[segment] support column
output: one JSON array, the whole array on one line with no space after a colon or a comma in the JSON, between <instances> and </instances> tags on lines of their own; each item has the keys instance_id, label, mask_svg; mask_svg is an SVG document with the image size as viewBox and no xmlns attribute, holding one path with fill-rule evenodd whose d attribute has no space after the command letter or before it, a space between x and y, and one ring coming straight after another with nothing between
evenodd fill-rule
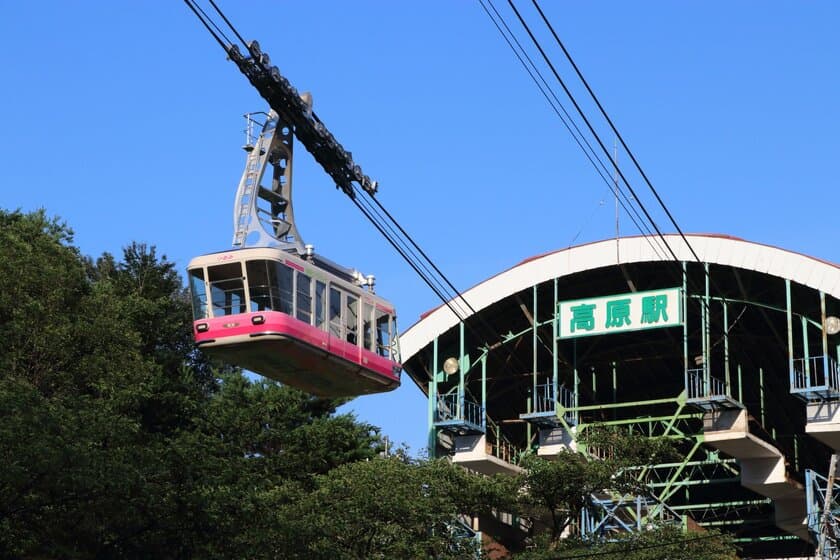
<instances>
[{"instance_id":1,"label":"support column","mask_svg":"<svg viewBox=\"0 0 840 560\"><path fill-rule=\"evenodd\" d=\"M722 303L723 313L724 341L724 366L725 386L726 396L732 396L730 374L729 351L729 335L728 312L728 305L725 299Z\"/></svg>"},{"instance_id":2,"label":"support column","mask_svg":"<svg viewBox=\"0 0 840 560\"><path fill-rule=\"evenodd\" d=\"M486 430L486 420L487 414L486 410L487 396L487 388L486 384L487 376L487 350L481 355L481 378L482 404L481 427Z\"/></svg>"},{"instance_id":3,"label":"support column","mask_svg":"<svg viewBox=\"0 0 840 560\"><path fill-rule=\"evenodd\" d=\"M792 390L796 386L794 376L794 360L793 337L791 290L790 280L785 278L786 298L787 335L788 349L789 372L790 378L790 386Z\"/></svg>"},{"instance_id":4,"label":"support column","mask_svg":"<svg viewBox=\"0 0 840 560\"><path fill-rule=\"evenodd\" d=\"M558 279L555 277L553 285L553 296L554 302L553 306L552 319L552 387L554 403L554 410L556 415L558 403L560 398L559 389L559 372L557 356L558 354L558 327L557 323L558 319L557 313L558 297ZM840 346L837 351L840 352Z\"/></svg>"},{"instance_id":5,"label":"support column","mask_svg":"<svg viewBox=\"0 0 840 560\"><path fill-rule=\"evenodd\" d=\"M828 359L829 355L828 350L828 346L827 333L825 328L826 318L826 301L824 292L820 291L821 317L820 325L822 342L823 365L824 383L826 386L831 387L831 376L829 370L829 364Z\"/></svg>"},{"instance_id":6,"label":"support column","mask_svg":"<svg viewBox=\"0 0 840 560\"><path fill-rule=\"evenodd\" d=\"M437 443L437 430L435 426L435 414L437 402L438 360L438 337L434 337L433 343L432 362L430 366L430 371L432 376L428 386L428 431L427 450L429 458L433 459L436 458L435 454Z\"/></svg>"},{"instance_id":7,"label":"support column","mask_svg":"<svg viewBox=\"0 0 840 560\"><path fill-rule=\"evenodd\" d=\"M459 386L458 390L459 398L459 418L464 419L465 417L465 371L469 364L468 360L465 357L465 345L464 334L465 325L462 320L459 324Z\"/></svg>"},{"instance_id":8,"label":"support column","mask_svg":"<svg viewBox=\"0 0 840 560\"><path fill-rule=\"evenodd\" d=\"M711 375L711 364L710 357L711 353L710 342L710 323L711 319L710 298L710 276L708 263L704 263L705 279L705 290L703 308L703 356L704 364L703 364L705 391L707 395L710 393L711 385L710 377Z\"/></svg>"}]
</instances>

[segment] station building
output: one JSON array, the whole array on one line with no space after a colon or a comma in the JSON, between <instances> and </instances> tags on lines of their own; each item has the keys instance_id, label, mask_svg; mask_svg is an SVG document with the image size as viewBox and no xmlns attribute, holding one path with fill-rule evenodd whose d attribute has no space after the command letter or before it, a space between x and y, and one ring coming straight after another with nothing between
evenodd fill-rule
<instances>
[{"instance_id":1,"label":"station building","mask_svg":"<svg viewBox=\"0 0 840 560\"><path fill-rule=\"evenodd\" d=\"M424 314L400 339L404 370L428 397L429 453L450 459L480 473L518 473L521 455L529 451L550 459L566 451L588 452L579 440L593 426L619 426L645 435L669 437L677 441L682 459L670 463L638 466L649 492L643 496L601 495L578 523L582 533L603 535L667 522L730 531L749 557L803 556L812 553L820 537L831 455L840 447L840 266L772 246L721 235L666 235L664 239L640 236L591 243L530 258L468 289L461 297Z\"/></svg>"}]
</instances>

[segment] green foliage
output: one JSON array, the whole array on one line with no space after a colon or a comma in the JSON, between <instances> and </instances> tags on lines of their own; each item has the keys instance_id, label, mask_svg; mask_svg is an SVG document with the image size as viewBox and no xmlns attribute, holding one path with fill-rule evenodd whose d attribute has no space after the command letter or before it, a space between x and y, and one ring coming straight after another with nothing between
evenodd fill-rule
<instances>
[{"instance_id":1,"label":"green foliage","mask_svg":"<svg viewBox=\"0 0 840 560\"><path fill-rule=\"evenodd\" d=\"M543 511L548 511L551 540L557 540L570 523L578 519L582 510L590 503L592 494L613 488L622 483L614 478L616 466L608 461L592 460L582 454L564 451L551 461L533 455L525 456L522 465L526 470L521 477L521 483L524 490L521 500L525 514L534 517L539 517Z\"/></svg>"},{"instance_id":2,"label":"green foliage","mask_svg":"<svg viewBox=\"0 0 840 560\"><path fill-rule=\"evenodd\" d=\"M190 304L173 264L147 246L132 243L119 261L107 254L94 261L80 257L67 227L42 213L0 212L0 258L5 272L0 279L0 400L0 452L6 461L0 472L0 557L274 557L273 549L258 546L269 539L291 542L290 524L275 516L286 504L314 488L314 478L341 464L375 457L380 447L377 429L334 411L339 402L316 399L270 382L253 382L230 368L216 368L192 349Z\"/></svg>"},{"instance_id":3,"label":"green foliage","mask_svg":"<svg viewBox=\"0 0 840 560\"><path fill-rule=\"evenodd\" d=\"M486 478L473 475L445 461L412 462L404 457L381 459L382 442L377 428L335 411L342 401L316 398L269 381L254 381L231 367L211 363L193 348L190 303L173 263L143 244L129 244L120 260L106 253L96 260L81 258L68 227L42 213L0 212L0 341L0 451L5 461L0 473L0 557L63 558L474 558L478 544L457 527L458 515L487 515L495 510L552 519L540 552L528 551L525 558L547 558L587 549L557 538L596 491L626 489L636 484L627 465L665 452L641 440L629 443L609 433L592 433L589 444L622 459L594 461L578 454L562 454L554 463L529 458L523 478ZM707 554L686 539L680 551L695 551L687 557L715 560L730 556ZM598 550L644 544L651 534L623 543L599 545Z\"/></svg>"},{"instance_id":4,"label":"green foliage","mask_svg":"<svg viewBox=\"0 0 840 560\"><path fill-rule=\"evenodd\" d=\"M609 461L617 467L630 467L656 463L663 463L679 460L681 456L676 448L674 440L658 437L650 437L615 426L607 426L596 425L585 428L578 441L584 445L590 454Z\"/></svg>"},{"instance_id":5,"label":"green foliage","mask_svg":"<svg viewBox=\"0 0 840 560\"><path fill-rule=\"evenodd\" d=\"M732 538L715 531L709 531L686 533L675 527L663 527L641 532L624 535L613 542L591 543L572 538L556 543L545 543L533 549L515 556L517 560L553 560L572 559L635 560L733 560L738 558Z\"/></svg>"},{"instance_id":6,"label":"green foliage","mask_svg":"<svg viewBox=\"0 0 840 560\"><path fill-rule=\"evenodd\" d=\"M511 478L481 479L444 460L414 463L393 459L375 459L370 461L347 464L318 477L313 492L301 497L291 509L299 524L298 528L301 539L292 550L284 551L283 557L335 559L404 558L445 558L474 560L480 542L457 534L457 519L460 514L488 514L493 506L505 508L511 487Z\"/></svg>"}]
</instances>

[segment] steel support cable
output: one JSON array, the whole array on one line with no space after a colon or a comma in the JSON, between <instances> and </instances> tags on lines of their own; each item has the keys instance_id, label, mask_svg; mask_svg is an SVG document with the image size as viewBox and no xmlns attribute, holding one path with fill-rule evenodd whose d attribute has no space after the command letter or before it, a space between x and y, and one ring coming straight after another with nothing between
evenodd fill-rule
<instances>
[{"instance_id":1,"label":"steel support cable","mask_svg":"<svg viewBox=\"0 0 840 560\"><path fill-rule=\"evenodd\" d=\"M561 86L605 155L609 158L609 152L570 90L543 48L518 10L512 0L506 0L515 14ZM681 261L644 205L620 168L616 165L615 170L652 226L672 257L672 261L679 266ZM697 262L702 263L683 234L681 233L682 238ZM705 301L701 304L710 312L709 304ZM678 270L678 276L682 275L682 270ZM692 284L690 277L686 276L687 280ZM705 270L703 274L708 275Z\"/></svg>"},{"instance_id":2,"label":"steel support cable","mask_svg":"<svg viewBox=\"0 0 840 560\"><path fill-rule=\"evenodd\" d=\"M429 267L437 268L428 257L420 258L412 245L422 252L409 236L402 237L395 231L394 227L401 229L398 223L391 218L386 220L377 208L371 204L370 200L376 201L376 198L368 195L369 201L364 195L364 190L359 190L356 197L352 198L356 205L377 228L380 232L399 252L403 257L430 287L434 286L435 294L445 301L457 302L459 313L449 306L458 319L463 321L470 315L464 311L462 304L466 304L461 295L451 284L447 278L440 272L437 278ZM453 290L456 295L452 295L448 290ZM411 246L406 240L410 240Z\"/></svg>"},{"instance_id":3,"label":"steel support cable","mask_svg":"<svg viewBox=\"0 0 840 560\"><path fill-rule=\"evenodd\" d=\"M224 33L194 0L183 0L213 37L226 52L232 43ZM219 35L221 35L227 43L225 43ZM218 30L218 35L213 29Z\"/></svg>"},{"instance_id":4,"label":"steel support cable","mask_svg":"<svg viewBox=\"0 0 840 560\"><path fill-rule=\"evenodd\" d=\"M341 184L345 178L337 178L331 174L339 186L366 217L388 241L403 258L467 329L490 348L489 339L496 339L494 346L502 346L512 361L527 371L528 367L511 349L504 344L504 337L480 314L465 300L460 292L421 248L372 193L363 188L364 193L374 202L376 206L400 232L405 240L416 249L426 262L439 275L437 280L426 265L414 261L421 261L413 250L411 256L405 251L411 248L397 235L389 236L386 230L387 223L379 215L379 222L372 213L373 209L369 206L365 209L358 200L352 182ZM200 7L194 6L194 0L184 0L230 57L232 48L224 44L208 24L208 20L217 30L218 28ZM477 325L472 325L466 320L470 317L464 313L461 303L467 307L486 332L482 334L476 330ZM240 34L215 4L211 2L216 10L247 49L247 45ZM448 285L455 296L448 297L444 284ZM240 68L255 86L254 77ZM457 300L460 308L460 313L452 303ZM427 271L425 275L422 270L421 266ZM295 127L295 136L299 133ZM393 228L387 226L392 232ZM405 248L400 247L401 242Z\"/></svg>"},{"instance_id":5,"label":"steel support cable","mask_svg":"<svg viewBox=\"0 0 840 560\"><path fill-rule=\"evenodd\" d=\"M655 197L657 201L697 261L701 263L701 260L688 241L685 235L670 211L649 179L627 144L584 77L568 51L550 23L536 0L531 0L546 25L588 92L607 122L643 179Z\"/></svg>"},{"instance_id":6,"label":"steel support cable","mask_svg":"<svg viewBox=\"0 0 840 560\"><path fill-rule=\"evenodd\" d=\"M368 212L356 198L350 198L361 212L403 258L429 287L444 303L457 318L463 320L457 310L450 304L448 299L439 290L404 251L386 232L373 216L368 213Z\"/></svg>"},{"instance_id":7,"label":"steel support cable","mask_svg":"<svg viewBox=\"0 0 840 560\"><path fill-rule=\"evenodd\" d=\"M504 344L504 339L493 325L472 307L420 247L376 198L370 195L367 196L375 202L379 209L387 215L389 221L401 231L405 237L409 239L423 255L428 264L434 268L442 279L449 285L456 295L448 298L444 295L445 287L438 288L434 284L439 283L439 279L434 279L427 267L422 263L418 264L412 260L399 245L404 241L397 236L395 240L386 230L394 234L393 228L388 224L378 212L362 200L366 198L362 195L351 199L365 216L397 251L441 300L465 328L479 340L484 341L488 349L492 346L486 342L490 339L495 339L498 346L503 348L509 359L526 372L529 368L518 356L513 350ZM472 313L466 314L461 307L460 303L466 305ZM475 317L477 324L472 324L467 320L471 317ZM421 265L432 278L427 277L420 269ZM459 301L459 309L452 305L454 301Z\"/></svg>"},{"instance_id":8,"label":"steel support cable","mask_svg":"<svg viewBox=\"0 0 840 560\"><path fill-rule=\"evenodd\" d=\"M241 42L243 46L247 47L248 44L220 9L217 5L214 0L208 0L214 9L220 16Z\"/></svg>"},{"instance_id":9,"label":"steel support cable","mask_svg":"<svg viewBox=\"0 0 840 560\"><path fill-rule=\"evenodd\" d=\"M527 33L567 95L580 116L606 156L609 157L609 152L564 81L560 76L554 65L524 19L512 0L508 0L508 3ZM616 165L615 170L656 232L658 237L671 255L671 259L680 268L677 272L677 276L681 277L683 272L679 266L682 261L678 257L645 206L640 199L620 168ZM680 235L692 255L698 263L703 264L681 230ZM711 285L722 294L708 272L704 269L704 276L708 277ZM710 322L712 316L709 302L702 301L701 305L709 312ZM687 274L686 279L690 286L696 290L697 286ZM615 130L617 137L619 136L617 130Z\"/></svg>"},{"instance_id":10,"label":"steel support cable","mask_svg":"<svg viewBox=\"0 0 840 560\"><path fill-rule=\"evenodd\" d=\"M523 371L529 371L530 367L516 354L514 350L504 344L504 338L497 329L466 300L460 291L451 284L448 279L418 245L414 243L425 259L449 285L455 294L448 300L441 294L447 290L433 290L459 321L464 324L466 330L480 341L484 342L488 349L492 347L501 347L510 360ZM410 261L404 252L399 249L395 240L391 239L384 230L387 228L393 230L390 226L378 223L368 211L360 206L365 197L361 196L353 200L366 216L400 253L428 285L432 288L431 281L422 275L417 264ZM393 225L402 232L405 237L411 239L410 235L405 231L399 223L375 197L368 195L370 198ZM459 302L460 313L452 305L455 301ZM461 303L469 308L470 313L464 313ZM379 220L385 219L377 212ZM489 339L495 341L492 345L488 343ZM473 322L467 321L471 317L475 318Z\"/></svg>"},{"instance_id":11,"label":"steel support cable","mask_svg":"<svg viewBox=\"0 0 840 560\"><path fill-rule=\"evenodd\" d=\"M537 39L515 5L512 0L507 0L515 14L561 86L605 155L609 158L609 151L606 147L582 109ZM615 170L656 232L675 262L681 262L673 249L668 243L660 229L620 168L616 165Z\"/></svg>"},{"instance_id":12,"label":"steel support cable","mask_svg":"<svg viewBox=\"0 0 840 560\"><path fill-rule=\"evenodd\" d=\"M496 15L495 19L482 0L478 0L484 10L552 109L559 118L597 173L617 199L623 209L640 233L644 236L656 255L661 260L665 260L658 247L654 245L651 238L655 238L654 234L644 221L626 193L618 187L611 178L605 177L601 170L609 174L610 171L597 154L576 123L538 69L533 61L510 28L491 0L486 0ZM507 32L503 31L496 18L501 22ZM516 43L516 48L511 40Z\"/></svg>"},{"instance_id":13,"label":"steel support cable","mask_svg":"<svg viewBox=\"0 0 840 560\"><path fill-rule=\"evenodd\" d=\"M665 212L670 221L675 228L691 254L697 263L704 264L698 255L666 205L644 171L640 164L611 119L568 51L545 14L539 5L537 0L531 0L541 17L547 27L583 85L607 122L643 179L655 197L660 206ZM725 303L726 298L708 272L704 269L704 276L708 277L710 283L721 295ZM508 1L522 22L522 19L511 0ZM703 305L707 311L710 311L708 303L704 302ZM534 41L535 39L523 21L523 26L525 26ZM544 51L538 46L545 59ZM674 254L674 261L678 260Z\"/></svg>"}]
</instances>

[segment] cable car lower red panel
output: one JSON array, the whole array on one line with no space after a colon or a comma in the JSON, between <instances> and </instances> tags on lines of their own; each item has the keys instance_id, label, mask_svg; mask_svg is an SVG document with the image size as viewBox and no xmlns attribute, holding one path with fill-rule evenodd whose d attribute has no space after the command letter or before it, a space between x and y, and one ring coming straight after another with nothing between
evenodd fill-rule
<instances>
[{"instance_id":1,"label":"cable car lower red panel","mask_svg":"<svg viewBox=\"0 0 840 560\"><path fill-rule=\"evenodd\" d=\"M345 341L284 313L275 311L251 312L195 321L195 342L203 352L219 359L318 396L327 397L339 397L378 393L393 390L400 385L400 366L390 359Z\"/></svg>"}]
</instances>

